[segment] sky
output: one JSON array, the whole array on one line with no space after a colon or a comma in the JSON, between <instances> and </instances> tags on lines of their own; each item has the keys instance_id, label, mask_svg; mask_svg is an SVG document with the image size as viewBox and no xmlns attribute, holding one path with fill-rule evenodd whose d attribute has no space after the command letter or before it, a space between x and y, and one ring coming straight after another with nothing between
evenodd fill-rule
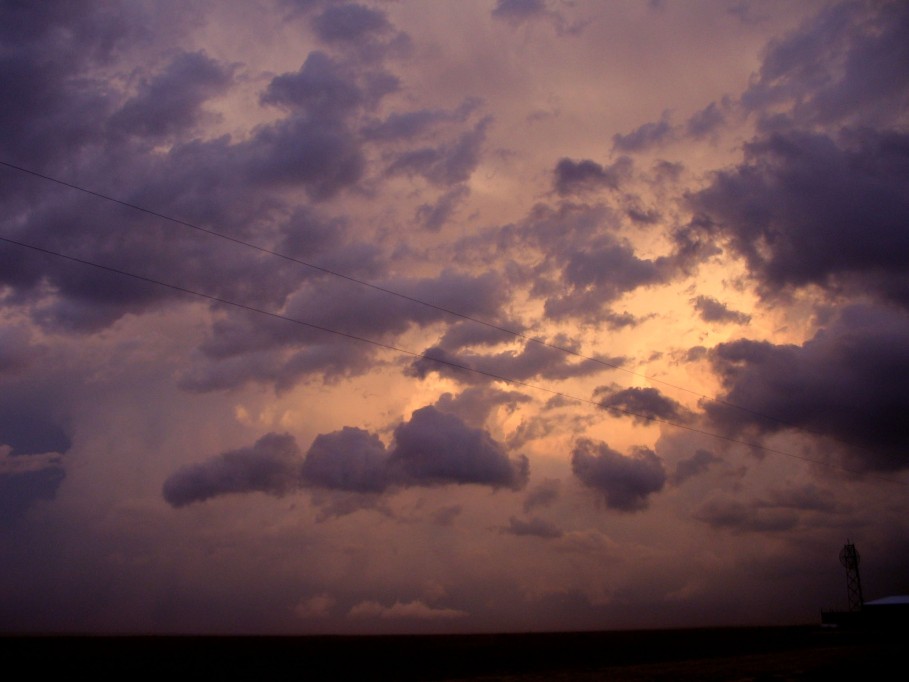
<instances>
[{"instance_id":1,"label":"sky","mask_svg":"<svg viewBox=\"0 0 909 682\"><path fill-rule=\"evenodd\" d=\"M299 634L494 632L817 623L820 609L847 607L846 576L836 557L847 539L857 543L866 598L909 592L909 122L909 3L897 2L474 0L329 2L316 0L0 3L0 632Z\"/></svg>"}]
</instances>

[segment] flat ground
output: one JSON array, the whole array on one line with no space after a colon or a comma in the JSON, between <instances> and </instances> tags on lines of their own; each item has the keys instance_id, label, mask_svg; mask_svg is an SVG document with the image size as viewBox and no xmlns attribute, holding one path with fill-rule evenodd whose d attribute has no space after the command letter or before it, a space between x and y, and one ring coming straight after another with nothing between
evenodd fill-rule
<instances>
[{"instance_id":1,"label":"flat ground","mask_svg":"<svg viewBox=\"0 0 909 682\"><path fill-rule=\"evenodd\" d=\"M156 675L231 678L319 680L474 680L500 681L575 680L582 682L601 680L803 681L839 678L854 674L866 679L890 679L889 672L905 659L906 632L851 632L808 627L747 628L495 635L345 637L0 637L0 652L7 664L22 663L33 674L41 671L112 675Z\"/></svg>"}]
</instances>

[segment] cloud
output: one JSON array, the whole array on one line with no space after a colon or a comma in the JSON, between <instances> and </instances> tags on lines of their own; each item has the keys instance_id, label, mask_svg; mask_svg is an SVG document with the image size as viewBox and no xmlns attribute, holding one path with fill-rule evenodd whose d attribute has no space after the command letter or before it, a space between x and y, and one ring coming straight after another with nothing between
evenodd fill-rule
<instances>
[{"instance_id":1,"label":"cloud","mask_svg":"<svg viewBox=\"0 0 909 682\"><path fill-rule=\"evenodd\" d=\"M909 307L909 282L904 267L909 258L909 238L903 228L909 218L909 134L867 130L835 139L827 135L801 132L776 133L747 145L746 162L732 170L718 173L709 187L689 197L702 227L715 236L727 239L732 249L743 257L767 297L787 289L816 285L835 290L871 291Z\"/></svg>"},{"instance_id":2,"label":"cloud","mask_svg":"<svg viewBox=\"0 0 909 682\"><path fill-rule=\"evenodd\" d=\"M498 0L496 6L491 12L494 17L514 23L521 23L532 18L545 15L547 9L544 0Z\"/></svg>"},{"instance_id":3,"label":"cloud","mask_svg":"<svg viewBox=\"0 0 909 682\"><path fill-rule=\"evenodd\" d=\"M202 104L211 97L224 91L231 84L233 68L210 58L202 52L184 52L173 59L161 73L150 79L143 80L136 94L111 116L109 122L114 129L138 136L155 138L185 132L202 120Z\"/></svg>"},{"instance_id":4,"label":"cloud","mask_svg":"<svg viewBox=\"0 0 909 682\"><path fill-rule=\"evenodd\" d=\"M711 102L708 106L692 115L686 123L685 130L688 136L698 139L714 134L726 121L726 115L721 108L716 102ZM724 101L724 108L729 104Z\"/></svg>"},{"instance_id":5,"label":"cloud","mask_svg":"<svg viewBox=\"0 0 909 682\"><path fill-rule=\"evenodd\" d=\"M408 151L397 155L387 168L388 174L420 175L433 184L444 187L467 181L479 163L481 150L486 136L486 132L492 121L491 117L485 117L476 123L472 130L462 133L456 140L433 147L423 147Z\"/></svg>"},{"instance_id":6,"label":"cloud","mask_svg":"<svg viewBox=\"0 0 909 682\"><path fill-rule=\"evenodd\" d=\"M9 473L0 470L0 528L21 516L39 500L53 500L66 475L62 466L50 465L38 469Z\"/></svg>"},{"instance_id":7,"label":"cloud","mask_svg":"<svg viewBox=\"0 0 909 682\"><path fill-rule=\"evenodd\" d=\"M275 496L282 496L303 488L355 494L347 498L317 496L312 499L328 516L345 514L374 504L375 500L365 500L357 495L378 494L395 488L457 484L471 484L518 489L524 487L529 475L527 457L509 457L504 448L483 429L469 427L458 416L427 406L415 411L409 421L399 424L394 431L394 443L388 449L377 436L359 428L350 427L317 436L303 458L294 437L288 434L267 433L251 447L229 451L203 462L183 467L168 477L163 486L164 499L174 508L232 493L262 492Z\"/></svg>"},{"instance_id":8,"label":"cloud","mask_svg":"<svg viewBox=\"0 0 909 682\"><path fill-rule=\"evenodd\" d=\"M433 372L466 383L486 382L498 377L521 381L539 377L550 379L565 379L576 376L585 376L607 370L622 363L622 358L603 358L599 361L590 359L571 362L568 354L554 348L529 342L518 352L509 350L493 354L484 354L468 352L451 353L437 346L426 350L423 357L411 363L411 374L423 379Z\"/></svg>"},{"instance_id":9,"label":"cloud","mask_svg":"<svg viewBox=\"0 0 909 682\"><path fill-rule=\"evenodd\" d=\"M478 484L518 489L525 485L528 477L528 461L526 457L509 458L503 447L484 430L470 428L454 415L443 413L431 405L414 411L410 421L402 424L395 429L394 436L395 443L391 458L392 465L399 469L405 483L426 485L451 483L462 484Z\"/></svg>"},{"instance_id":10,"label":"cloud","mask_svg":"<svg viewBox=\"0 0 909 682\"><path fill-rule=\"evenodd\" d=\"M664 144L674 139L676 131L669 121L669 112L664 112L659 122L649 122L626 134L614 134L613 139L613 150L626 153L642 152L654 147Z\"/></svg>"},{"instance_id":11,"label":"cloud","mask_svg":"<svg viewBox=\"0 0 909 682\"><path fill-rule=\"evenodd\" d=\"M471 192L466 185L458 185L440 196L435 204L423 204L417 208L416 217L425 229L431 232L439 232L460 205L464 202Z\"/></svg>"},{"instance_id":12,"label":"cloud","mask_svg":"<svg viewBox=\"0 0 909 682\"><path fill-rule=\"evenodd\" d=\"M312 19L312 24L319 38L327 42L337 42L344 43L366 39L372 35L390 30L391 26L384 12L352 3L342 4L330 4L321 14Z\"/></svg>"},{"instance_id":13,"label":"cloud","mask_svg":"<svg viewBox=\"0 0 909 682\"><path fill-rule=\"evenodd\" d=\"M163 487L163 497L172 507L181 507L225 494L234 493L264 492L272 495L281 496L295 491L299 485L301 467L303 463L294 437L288 434L271 433L262 437L251 447L226 452L207 461L183 467L167 478Z\"/></svg>"},{"instance_id":14,"label":"cloud","mask_svg":"<svg viewBox=\"0 0 909 682\"><path fill-rule=\"evenodd\" d=\"M523 508L526 513L536 508L551 506L558 498L560 493L561 481L558 479L550 479L548 478L541 481L528 491L524 501Z\"/></svg>"},{"instance_id":15,"label":"cloud","mask_svg":"<svg viewBox=\"0 0 909 682\"><path fill-rule=\"evenodd\" d=\"M374 618L400 620L398 619L419 620L447 620L463 618L469 616L467 612L454 609L431 607L421 601L415 600L405 603L398 601L390 606L385 606L376 601L364 601L357 604L350 609L347 617L357 619Z\"/></svg>"},{"instance_id":16,"label":"cloud","mask_svg":"<svg viewBox=\"0 0 909 682\"><path fill-rule=\"evenodd\" d=\"M752 318L748 315L738 311L730 310L727 305L712 297L701 295L691 300L703 321L708 322L732 323L741 324L747 324Z\"/></svg>"},{"instance_id":17,"label":"cloud","mask_svg":"<svg viewBox=\"0 0 909 682\"><path fill-rule=\"evenodd\" d=\"M600 407L608 411L614 416L631 416L636 423L645 424L652 423L654 419L678 422L685 422L689 417L688 411L677 402L663 395L659 390L649 387L632 387L625 389L619 389L617 385L597 387L594 391L594 399L598 401Z\"/></svg>"},{"instance_id":18,"label":"cloud","mask_svg":"<svg viewBox=\"0 0 909 682\"><path fill-rule=\"evenodd\" d=\"M909 467L906 453L909 441L902 423L909 407L905 390L905 368L909 366L909 317L904 312L876 306L854 305L842 310L839 315L802 345L777 345L764 341L741 340L720 344L710 351L710 362L723 384L722 402L708 402L703 407L712 424L727 432L738 433L749 428L760 433L772 433L792 429L805 429L832 439L836 449L847 449L850 466L880 471L894 471Z\"/></svg>"},{"instance_id":19,"label":"cloud","mask_svg":"<svg viewBox=\"0 0 909 682\"><path fill-rule=\"evenodd\" d=\"M518 405L532 402L532 398L518 391L504 391L490 386L473 386L465 389L456 395L445 393L440 396L435 406L441 411L454 414L472 426L478 427L483 425L493 410L501 406L509 413L514 412Z\"/></svg>"},{"instance_id":20,"label":"cloud","mask_svg":"<svg viewBox=\"0 0 909 682\"><path fill-rule=\"evenodd\" d=\"M301 477L306 484L329 489L368 493L382 492L389 484L388 456L385 446L375 435L360 429L345 426L342 430L317 436L307 453L301 468Z\"/></svg>"},{"instance_id":21,"label":"cloud","mask_svg":"<svg viewBox=\"0 0 909 682\"><path fill-rule=\"evenodd\" d=\"M909 8L901 1L876 3L842 2L826 7L789 35L771 42L765 55L759 73L741 99L748 109L762 113L767 121L780 111L788 109L794 123L804 126L828 125L896 126L904 114L905 93L909 87Z\"/></svg>"},{"instance_id":22,"label":"cloud","mask_svg":"<svg viewBox=\"0 0 909 682\"><path fill-rule=\"evenodd\" d=\"M603 495L608 508L628 512L640 511L648 507L649 495L661 491L666 481L666 474L660 459L653 451L643 447L636 448L630 456L625 456L610 448L603 442L597 443L589 439L583 438L577 441L573 450L571 460L572 471L583 484Z\"/></svg>"},{"instance_id":23,"label":"cloud","mask_svg":"<svg viewBox=\"0 0 909 682\"><path fill-rule=\"evenodd\" d=\"M482 100L475 97L468 97L454 110L425 108L402 112L392 112L383 120L368 121L361 129L362 134L369 139L382 142L389 142L410 140L434 131L443 123L462 123L482 104Z\"/></svg>"},{"instance_id":24,"label":"cloud","mask_svg":"<svg viewBox=\"0 0 909 682\"><path fill-rule=\"evenodd\" d=\"M554 188L559 195L566 196L601 189L618 189L621 183L630 176L633 164L629 158L621 157L614 163L605 167L589 159L577 161L567 158L561 158L554 169Z\"/></svg>"},{"instance_id":25,"label":"cloud","mask_svg":"<svg viewBox=\"0 0 909 682\"><path fill-rule=\"evenodd\" d=\"M747 504L724 494L717 494L702 503L693 513L694 518L718 529L726 528L738 532L781 532L793 529L798 525L799 517L795 511L780 509L760 509L751 504Z\"/></svg>"},{"instance_id":26,"label":"cloud","mask_svg":"<svg viewBox=\"0 0 909 682\"><path fill-rule=\"evenodd\" d=\"M302 109L314 118L320 119L345 116L351 113L364 103L365 95L353 76L328 54L320 51L313 51L307 57L300 69L294 73L287 73L274 77L261 97L262 103Z\"/></svg>"},{"instance_id":27,"label":"cloud","mask_svg":"<svg viewBox=\"0 0 909 682\"><path fill-rule=\"evenodd\" d=\"M329 617L336 601L333 597L327 594L319 594L307 599L303 599L297 603L293 610L298 617L305 619Z\"/></svg>"},{"instance_id":28,"label":"cloud","mask_svg":"<svg viewBox=\"0 0 909 682\"><path fill-rule=\"evenodd\" d=\"M712 453L706 450L698 449L691 457L678 461L674 472L670 478L670 482L674 485L680 485L689 479L705 472L711 465L720 459Z\"/></svg>"},{"instance_id":29,"label":"cloud","mask_svg":"<svg viewBox=\"0 0 909 682\"><path fill-rule=\"evenodd\" d=\"M501 532L518 536L528 536L537 537L545 539L553 539L562 537L563 533L557 526L538 517L534 517L528 520L522 520L515 517L511 517L508 524Z\"/></svg>"}]
</instances>

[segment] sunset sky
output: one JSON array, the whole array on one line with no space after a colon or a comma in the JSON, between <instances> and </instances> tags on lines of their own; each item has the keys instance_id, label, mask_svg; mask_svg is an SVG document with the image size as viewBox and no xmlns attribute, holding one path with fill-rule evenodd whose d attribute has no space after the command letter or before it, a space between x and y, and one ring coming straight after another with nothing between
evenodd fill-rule
<instances>
[{"instance_id":1,"label":"sunset sky","mask_svg":"<svg viewBox=\"0 0 909 682\"><path fill-rule=\"evenodd\" d=\"M909 3L764 0L473 0L329 2L322 0L59 2L0 4L0 632L283 633L479 632L816 623L821 608L846 608L846 582L837 554L848 538L858 546L866 599L909 591Z\"/></svg>"}]
</instances>

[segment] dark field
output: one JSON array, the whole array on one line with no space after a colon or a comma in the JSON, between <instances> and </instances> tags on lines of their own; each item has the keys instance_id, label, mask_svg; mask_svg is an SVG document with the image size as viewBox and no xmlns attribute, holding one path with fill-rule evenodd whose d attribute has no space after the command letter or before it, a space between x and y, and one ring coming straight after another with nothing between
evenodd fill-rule
<instances>
[{"instance_id":1,"label":"dark field","mask_svg":"<svg viewBox=\"0 0 909 682\"><path fill-rule=\"evenodd\" d=\"M434 636L316 637L5 637L0 640L0 651L7 665L22 664L29 673L64 671L71 674L163 676L170 678L244 678L262 680L629 680L829 680L855 675L860 679L894 680L904 658L905 632L849 632L808 626L783 628L739 628L617 632Z\"/></svg>"}]
</instances>

